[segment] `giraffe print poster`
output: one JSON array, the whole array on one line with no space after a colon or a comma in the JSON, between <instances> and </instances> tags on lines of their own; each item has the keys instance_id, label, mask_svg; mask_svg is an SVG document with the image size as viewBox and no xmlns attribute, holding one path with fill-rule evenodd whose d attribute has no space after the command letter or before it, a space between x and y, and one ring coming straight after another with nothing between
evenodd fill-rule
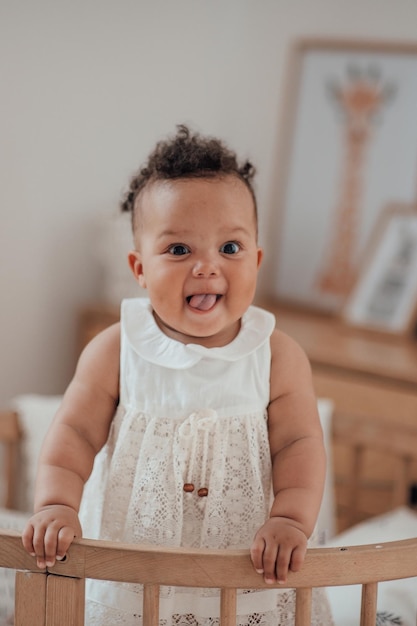
<instances>
[{"instance_id":1,"label":"giraffe print poster","mask_svg":"<svg viewBox=\"0 0 417 626\"><path fill-rule=\"evenodd\" d=\"M381 213L390 201L412 203L416 199L417 167L417 45L350 42L352 41L299 41L293 52L290 68L291 87L286 95L288 115L282 135L282 154L281 163L285 163L285 180L281 180L279 193L280 201L273 291L280 300L332 312L339 313L358 279L358 274L373 230Z\"/></svg>"}]
</instances>

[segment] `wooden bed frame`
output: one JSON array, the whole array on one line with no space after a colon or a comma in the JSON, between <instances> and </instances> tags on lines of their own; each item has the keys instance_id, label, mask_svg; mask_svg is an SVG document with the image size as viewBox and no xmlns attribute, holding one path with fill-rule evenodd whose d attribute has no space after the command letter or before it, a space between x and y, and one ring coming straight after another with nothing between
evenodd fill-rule
<instances>
[{"instance_id":1,"label":"wooden bed frame","mask_svg":"<svg viewBox=\"0 0 417 626\"><path fill-rule=\"evenodd\" d=\"M43 571L37 569L33 559L23 549L19 534L13 531L0 531L0 566L18 570L16 576L15 626L82 626L84 622L84 592L85 578L131 582L144 584L143 626L158 626L159 585L221 588L220 613L222 626L233 626L236 622L236 590L247 588L269 588L252 567L248 551L223 551L162 548L155 546L130 545L82 539L72 545L65 561ZM358 621L363 626L375 626L378 582L417 576L417 538L413 539L373 545L310 549L300 573L290 573L287 587L296 589L296 626L310 626L312 587L362 584L362 608ZM351 461L350 483L343 485L343 495L352 523L364 515L360 513L361 489L369 490L368 481L363 482L363 472L368 470L367 454L382 453L391 469L391 499L384 498L384 510L389 510L399 505L408 503L410 486L410 468L417 459L417 427L397 432L390 424L377 420L368 421L335 415L333 422L334 454L340 444L349 450ZM17 448L21 437L17 413L0 411L0 440L4 443L7 483L6 506L12 501L14 471Z\"/></svg>"}]
</instances>

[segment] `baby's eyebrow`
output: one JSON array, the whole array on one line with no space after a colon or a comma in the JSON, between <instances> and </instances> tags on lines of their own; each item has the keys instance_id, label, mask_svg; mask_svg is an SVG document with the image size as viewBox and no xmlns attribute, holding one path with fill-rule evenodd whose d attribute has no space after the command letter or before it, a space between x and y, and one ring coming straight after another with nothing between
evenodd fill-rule
<instances>
[{"instance_id":1,"label":"baby's eyebrow","mask_svg":"<svg viewBox=\"0 0 417 626\"><path fill-rule=\"evenodd\" d=\"M159 238L168 237L172 237L177 238L186 237L194 234L194 230L184 228L186 229L177 229L179 230L168 229L161 231L158 236ZM230 226L222 229L222 234L223 238L226 238L236 236L240 234L246 235L250 235L251 231L245 227L237 226Z\"/></svg>"},{"instance_id":2,"label":"baby's eyebrow","mask_svg":"<svg viewBox=\"0 0 417 626\"><path fill-rule=\"evenodd\" d=\"M159 233L159 237L167 237L187 235L192 234L192 230L185 229L177 230L167 229Z\"/></svg>"},{"instance_id":3,"label":"baby's eyebrow","mask_svg":"<svg viewBox=\"0 0 417 626\"><path fill-rule=\"evenodd\" d=\"M192 235L192 231L188 230L174 230L168 229L163 231L157 235L157 239L163 241L167 240L176 241L183 241L189 238L190 235Z\"/></svg>"},{"instance_id":4,"label":"baby's eyebrow","mask_svg":"<svg viewBox=\"0 0 417 626\"><path fill-rule=\"evenodd\" d=\"M230 232L232 234L240 234L238 233L249 235L251 234L251 231L248 229L242 226L243 227L240 226L236 227L232 227L231 226L230 231L226 229L225 232L226 234Z\"/></svg>"}]
</instances>

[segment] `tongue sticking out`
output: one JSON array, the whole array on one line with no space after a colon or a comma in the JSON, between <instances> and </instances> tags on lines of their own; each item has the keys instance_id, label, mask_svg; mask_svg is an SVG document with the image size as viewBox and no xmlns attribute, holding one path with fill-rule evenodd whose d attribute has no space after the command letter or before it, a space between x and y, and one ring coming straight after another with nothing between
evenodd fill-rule
<instances>
[{"instance_id":1,"label":"tongue sticking out","mask_svg":"<svg viewBox=\"0 0 417 626\"><path fill-rule=\"evenodd\" d=\"M190 298L189 303L190 306L195 309L206 311L213 307L217 300L217 296L214 294L198 294L200 295L195 295Z\"/></svg>"}]
</instances>

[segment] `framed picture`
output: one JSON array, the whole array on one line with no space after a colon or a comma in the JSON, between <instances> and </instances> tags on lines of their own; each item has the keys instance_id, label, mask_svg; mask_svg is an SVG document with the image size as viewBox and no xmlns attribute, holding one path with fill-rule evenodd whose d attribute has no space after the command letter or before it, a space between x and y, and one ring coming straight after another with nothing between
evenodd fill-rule
<instances>
[{"instance_id":1,"label":"framed picture","mask_svg":"<svg viewBox=\"0 0 417 626\"><path fill-rule=\"evenodd\" d=\"M364 253L371 233L384 207L390 202L411 203L415 201L417 180L417 45L331 40L305 40L297 43L291 53L278 168L278 218L273 230L275 255L271 277L273 295L281 301L305 306L339 314L349 293L356 281L360 260Z\"/></svg>"},{"instance_id":2,"label":"framed picture","mask_svg":"<svg viewBox=\"0 0 417 626\"><path fill-rule=\"evenodd\" d=\"M380 331L399 334L414 331L417 315L417 205L411 206L391 206L379 219L369 250L358 279L343 309L343 318L349 324Z\"/></svg>"}]
</instances>

